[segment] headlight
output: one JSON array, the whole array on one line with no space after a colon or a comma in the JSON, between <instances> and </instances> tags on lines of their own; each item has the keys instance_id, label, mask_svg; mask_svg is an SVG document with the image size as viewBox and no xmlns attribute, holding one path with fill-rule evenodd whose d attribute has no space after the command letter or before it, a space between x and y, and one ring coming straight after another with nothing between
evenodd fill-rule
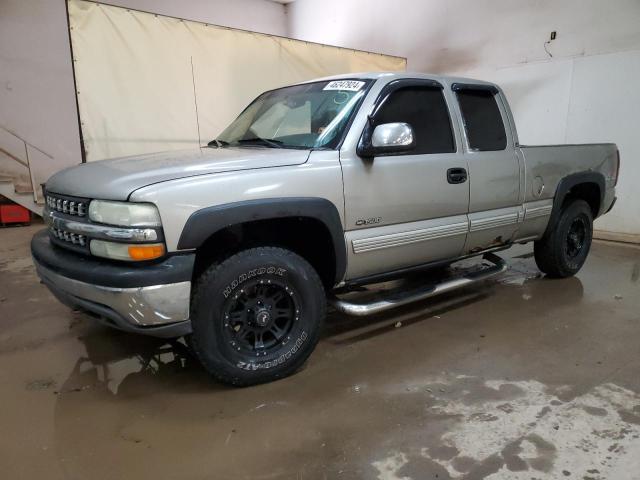
<instances>
[{"instance_id":1,"label":"headlight","mask_svg":"<svg viewBox=\"0 0 640 480\"><path fill-rule=\"evenodd\" d=\"M111 242L99 240L91 240L90 245L90 250L93 255L112 259L128 261L139 261L150 260L162 257L165 253L165 249L164 245L160 243L154 244L130 244Z\"/></svg>"},{"instance_id":2,"label":"headlight","mask_svg":"<svg viewBox=\"0 0 640 480\"><path fill-rule=\"evenodd\" d=\"M157 227L161 226L161 221L159 213L155 205L146 203L139 203L93 200L89 206L89 218L95 222L112 225L134 227L153 226Z\"/></svg>"},{"instance_id":3,"label":"headlight","mask_svg":"<svg viewBox=\"0 0 640 480\"><path fill-rule=\"evenodd\" d=\"M153 227L161 227L160 215L155 205L147 203L140 203L94 200L89 205L89 219L98 223L120 227L111 229L105 234L110 237L131 241L152 241L158 239L158 233ZM124 243L95 239L90 239L90 250L93 255L106 258L128 261L139 261L150 260L162 257L167 252L163 243ZM152 227L141 230L136 227ZM145 238L139 238L141 234Z\"/></svg>"}]
</instances>

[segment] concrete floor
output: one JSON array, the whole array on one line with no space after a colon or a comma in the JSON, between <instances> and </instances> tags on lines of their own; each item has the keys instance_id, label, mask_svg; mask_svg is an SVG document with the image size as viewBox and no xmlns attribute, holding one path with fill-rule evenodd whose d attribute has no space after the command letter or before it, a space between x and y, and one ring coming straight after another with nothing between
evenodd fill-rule
<instances>
[{"instance_id":1,"label":"concrete floor","mask_svg":"<svg viewBox=\"0 0 640 480\"><path fill-rule=\"evenodd\" d=\"M640 249L597 242L582 272L575 278L560 280L541 279L526 246L509 252L510 271L497 281L369 319L348 319L331 314L322 342L302 371L283 381L246 389L230 389L211 382L180 342L169 343L109 330L59 304L36 279L28 251L29 238L39 227L0 229L0 466L2 478L91 479L228 479L324 478L441 479L639 479L640 465Z\"/></svg>"}]
</instances>

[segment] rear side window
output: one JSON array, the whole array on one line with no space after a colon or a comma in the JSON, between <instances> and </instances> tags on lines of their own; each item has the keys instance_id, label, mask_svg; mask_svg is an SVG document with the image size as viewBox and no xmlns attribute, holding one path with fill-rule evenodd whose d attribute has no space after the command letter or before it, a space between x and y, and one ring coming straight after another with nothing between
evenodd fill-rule
<instances>
[{"instance_id":1,"label":"rear side window","mask_svg":"<svg viewBox=\"0 0 640 480\"><path fill-rule=\"evenodd\" d=\"M405 87L395 91L389 96L375 116L375 126L386 123L401 122L407 123L413 128L416 144L411 154L422 154L449 153L455 151L455 146L448 109L441 89L437 88L415 87Z\"/></svg>"},{"instance_id":2,"label":"rear side window","mask_svg":"<svg viewBox=\"0 0 640 480\"><path fill-rule=\"evenodd\" d=\"M505 129L495 96L493 92L486 90L462 90L457 92L457 96L463 118L465 128L470 148L479 151L492 151L505 150L507 143Z\"/></svg>"}]
</instances>

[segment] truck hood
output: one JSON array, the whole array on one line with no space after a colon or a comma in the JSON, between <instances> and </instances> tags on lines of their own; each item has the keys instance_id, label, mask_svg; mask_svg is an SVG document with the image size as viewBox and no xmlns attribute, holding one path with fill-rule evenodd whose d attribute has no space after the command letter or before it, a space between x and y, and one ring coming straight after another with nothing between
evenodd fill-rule
<instances>
[{"instance_id":1,"label":"truck hood","mask_svg":"<svg viewBox=\"0 0 640 480\"><path fill-rule=\"evenodd\" d=\"M213 148L204 147L196 149L171 151L105 160L86 163L63 170L50 177L46 184L46 189L51 192L73 196L111 200L126 200L133 191L151 184L180 178L225 172L301 164L306 162L309 156L310 150L300 150L254 147L245 147Z\"/></svg>"}]
</instances>

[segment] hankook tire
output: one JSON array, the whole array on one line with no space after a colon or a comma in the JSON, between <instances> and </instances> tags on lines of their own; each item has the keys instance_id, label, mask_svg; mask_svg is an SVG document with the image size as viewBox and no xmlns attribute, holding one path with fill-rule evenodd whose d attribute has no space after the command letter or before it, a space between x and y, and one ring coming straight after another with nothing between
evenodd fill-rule
<instances>
[{"instance_id":1,"label":"hankook tire","mask_svg":"<svg viewBox=\"0 0 640 480\"><path fill-rule=\"evenodd\" d=\"M290 375L300 368L316 346L326 313L326 299L322 282L313 267L302 257L286 249L271 247L261 247L243 251L209 267L197 281L192 298L191 313L193 332L191 342L195 353L207 371L220 382L236 386L246 386L270 381Z\"/></svg>"}]
</instances>

